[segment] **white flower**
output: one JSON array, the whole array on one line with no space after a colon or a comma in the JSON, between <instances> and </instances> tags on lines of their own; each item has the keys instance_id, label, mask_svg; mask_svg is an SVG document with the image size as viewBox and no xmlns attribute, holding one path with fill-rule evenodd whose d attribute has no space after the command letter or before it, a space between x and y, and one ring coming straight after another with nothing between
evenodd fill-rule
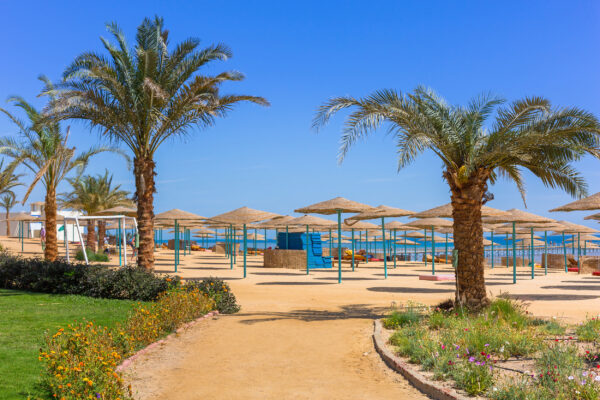
<instances>
[{"instance_id":1,"label":"white flower","mask_svg":"<svg viewBox=\"0 0 600 400\"><path fill-rule=\"evenodd\" d=\"M568 380L572 380L575 378L573 376L569 376L568 379Z\"/></svg>"},{"instance_id":2,"label":"white flower","mask_svg":"<svg viewBox=\"0 0 600 400\"><path fill-rule=\"evenodd\" d=\"M600 375L598 375L593 379L597 382L600 382Z\"/></svg>"}]
</instances>

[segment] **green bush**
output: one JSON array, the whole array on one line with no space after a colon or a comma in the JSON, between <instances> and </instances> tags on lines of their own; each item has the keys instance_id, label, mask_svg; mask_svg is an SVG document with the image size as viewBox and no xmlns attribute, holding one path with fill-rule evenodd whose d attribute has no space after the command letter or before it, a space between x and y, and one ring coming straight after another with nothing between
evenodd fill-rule
<instances>
[{"instance_id":1,"label":"green bush","mask_svg":"<svg viewBox=\"0 0 600 400\"><path fill-rule=\"evenodd\" d=\"M220 279L211 277L200 282L190 282L186 285L190 290L197 289L215 301L215 307L221 314L230 314L238 312L241 307L237 304L235 296L227 283Z\"/></svg>"},{"instance_id":2,"label":"green bush","mask_svg":"<svg viewBox=\"0 0 600 400\"><path fill-rule=\"evenodd\" d=\"M580 341L588 341L590 342L600 340L600 318L592 318L587 320L581 325L577 327L576 332Z\"/></svg>"},{"instance_id":3,"label":"green bush","mask_svg":"<svg viewBox=\"0 0 600 400\"><path fill-rule=\"evenodd\" d=\"M423 316L419 312L411 308L408 309L401 311L393 311L388 318L383 319L383 324L386 329L394 329L419 322Z\"/></svg>"},{"instance_id":4,"label":"green bush","mask_svg":"<svg viewBox=\"0 0 600 400\"><path fill-rule=\"evenodd\" d=\"M162 277L142 268L134 267L110 268L98 265L73 264L62 261L48 261L40 259L28 259L0 254L0 288L13 289L56 294L75 294L100 298L123 299L147 301L155 300L159 294L179 283L178 278L166 276Z\"/></svg>"},{"instance_id":5,"label":"green bush","mask_svg":"<svg viewBox=\"0 0 600 400\"><path fill-rule=\"evenodd\" d=\"M88 258L88 262L106 262L110 261L108 255L101 252L97 253L92 250L88 248L86 248L87 258ZM84 254L82 250L78 250L74 258L78 261L85 261L85 259Z\"/></svg>"}]
</instances>

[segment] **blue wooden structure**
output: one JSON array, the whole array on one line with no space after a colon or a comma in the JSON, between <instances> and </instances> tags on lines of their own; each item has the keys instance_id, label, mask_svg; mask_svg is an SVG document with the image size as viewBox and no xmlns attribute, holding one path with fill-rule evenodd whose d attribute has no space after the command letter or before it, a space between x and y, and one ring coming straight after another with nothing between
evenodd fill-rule
<instances>
[{"instance_id":1,"label":"blue wooden structure","mask_svg":"<svg viewBox=\"0 0 600 400\"><path fill-rule=\"evenodd\" d=\"M278 232L277 237L277 248L281 249L296 250L302 250L307 251L309 269L326 268L332 268L332 257L324 257L322 251L322 243L320 234L316 233L308 233L308 243L306 243L307 236L306 233L300 232L292 232L288 233L284 232Z\"/></svg>"}]
</instances>

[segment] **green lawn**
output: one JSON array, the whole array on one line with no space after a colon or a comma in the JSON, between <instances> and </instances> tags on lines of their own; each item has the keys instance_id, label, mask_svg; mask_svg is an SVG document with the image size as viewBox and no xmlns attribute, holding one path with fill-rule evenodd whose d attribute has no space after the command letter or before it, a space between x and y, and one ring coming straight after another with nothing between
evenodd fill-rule
<instances>
[{"instance_id":1,"label":"green lawn","mask_svg":"<svg viewBox=\"0 0 600 400\"><path fill-rule=\"evenodd\" d=\"M125 319L131 307L136 302L131 301L98 299L80 296L66 295L53 295L0 289L0 399L26 399L29 394L36 396L36 384L39 379L41 363L37 359L39 348L46 330L54 331L74 321L91 320L98 324L109 326Z\"/></svg>"}]
</instances>

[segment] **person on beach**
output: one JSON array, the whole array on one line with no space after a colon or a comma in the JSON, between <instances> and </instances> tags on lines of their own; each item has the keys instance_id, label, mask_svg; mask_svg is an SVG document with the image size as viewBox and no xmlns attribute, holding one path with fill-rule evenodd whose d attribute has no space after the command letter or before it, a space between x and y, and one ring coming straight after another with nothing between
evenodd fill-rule
<instances>
[{"instance_id":1,"label":"person on beach","mask_svg":"<svg viewBox=\"0 0 600 400\"><path fill-rule=\"evenodd\" d=\"M42 250L45 251L46 237L46 231L43 225L40 231L40 235Z\"/></svg>"}]
</instances>

